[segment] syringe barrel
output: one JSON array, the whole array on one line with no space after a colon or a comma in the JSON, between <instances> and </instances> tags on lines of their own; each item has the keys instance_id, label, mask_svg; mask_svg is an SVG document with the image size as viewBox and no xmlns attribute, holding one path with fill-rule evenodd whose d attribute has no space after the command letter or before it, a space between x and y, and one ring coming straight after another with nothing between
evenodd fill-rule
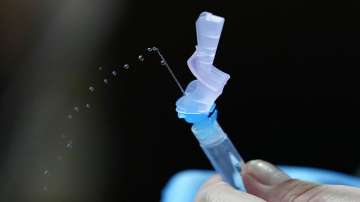
<instances>
[{"instance_id":1,"label":"syringe barrel","mask_svg":"<svg viewBox=\"0 0 360 202\"><path fill-rule=\"evenodd\" d=\"M195 124L193 125L192 130L195 135L200 143L200 145L210 161L216 172L220 174L224 181L228 183L237 189L245 191L241 178L241 169L244 164L243 160L234 146L231 141L223 131L217 121L211 123L206 127L203 125L199 127Z\"/></svg>"}]
</instances>

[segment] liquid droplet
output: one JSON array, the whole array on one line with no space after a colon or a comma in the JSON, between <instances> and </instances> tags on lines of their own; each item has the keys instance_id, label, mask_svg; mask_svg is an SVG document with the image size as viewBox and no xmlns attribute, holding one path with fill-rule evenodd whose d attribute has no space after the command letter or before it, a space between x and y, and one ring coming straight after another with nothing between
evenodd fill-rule
<instances>
[{"instance_id":1,"label":"liquid droplet","mask_svg":"<svg viewBox=\"0 0 360 202\"><path fill-rule=\"evenodd\" d=\"M79 112L80 110L80 108L76 106L74 107L74 111Z\"/></svg>"},{"instance_id":2,"label":"liquid droplet","mask_svg":"<svg viewBox=\"0 0 360 202\"><path fill-rule=\"evenodd\" d=\"M124 64L123 68L125 69L129 69L130 68L129 64Z\"/></svg>"},{"instance_id":3,"label":"liquid droplet","mask_svg":"<svg viewBox=\"0 0 360 202\"><path fill-rule=\"evenodd\" d=\"M66 145L66 148L71 149L72 149L73 145L73 143L71 139Z\"/></svg>"},{"instance_id":4,"label":"liquid droplet","mask_svg":"<svg viewBox=\"0 0 360 202\"><path fill-rule=\"evenodd\" d=\"M70 113L67 117L68 119L72 119L73 117Z\"/></svg>"},{"instance_id":5,"label":"liquid droplet","mask_svg":"<svg viewBox=\"0 0 360 202\"><path fill-rule=\"evenodd\" d=\"M48 175L49 173L49 171L48 170L44 170L44 175Z\"/></svg>"},{"instance_id":6,"label":"liquid droplet","mask_svg":"<svg viewBox=\"0 0 360 202\"><path fill-rule=\"evenodd\" d=\"M98 69L99 70L101 71L103 69L102 66L99 66Z\"/></svg>"},{"instance_id":7,"label":"liquid droplet","mask_svg":"<svg viewBox=\"0 0 360 202\"><path fill-rule=\"evenodd\" d=\"M138 58L142 63L144 60L144 59L143 55L139 55Z\"/></svg>"},{"instance_id":8,"label":"liquid droplet","mask_svg":"<svg viewBox=\"0 0 360 202\"><path fill-rule=\"evenodd\" d=\"M95 90L96 89L92 86L90 86L89 89L90 92L94 92Z\"/></svg>"},{"instance_id":9,"label":"liquid droplet","mask_svg":"<svg viewBox=\"0 0 360 202\"><path fill-rule=\"evenodd\" d=\"M108 79L105 79L103 80L105 84L108 84Z\"/></svg>"},{"instance_id":10,"label":"liquid droplet","mask_svg":"<svg viewBox=\"0 0 360 202\"><path fill-rule=\"evenodd\" d=\"M154 46L152 49L152 51L157 51L158 49L158 48Z\"/></svg>"},{"instance_id":11,"label":"liquid droplet","mask_svg":"<svg viewBox=\"0 0 360 202\"><path fill-rule=\"evenodd\" d=\"M85 107L89 109L91 108L91 105L90 104L86 104Z\"/></svg>"},{"instance_id":12,"label":"liquid droplet","mask_svg":"<svg viewBox=\"0 0 360 202\"><path fill-rule=\"evenodd\" d=\"M117 76L117 72L114 70L113 69L112 74L113 76Z\"/></svg>"},{"instance_id":13,"label":"liquid droplet","mask_svg":"<svg viewBox=\"0 0 360 202\"><path fill-rule=\"evenodd\" d=\"M150 48L147 48L148 53L149 52L152 52L152 48L148 47Z\"/></svg>"},{"instance_id":14,"label":"liquid droplet","mask_svg":"<svg viewBox=\"0 0 360 202\"><path fill-rule=\"evenodd\" d=\"M165 66L166 65L166 61L165 60L161 60L160 64L161 62L161 65Z\"/></svg>"}]
</instances>

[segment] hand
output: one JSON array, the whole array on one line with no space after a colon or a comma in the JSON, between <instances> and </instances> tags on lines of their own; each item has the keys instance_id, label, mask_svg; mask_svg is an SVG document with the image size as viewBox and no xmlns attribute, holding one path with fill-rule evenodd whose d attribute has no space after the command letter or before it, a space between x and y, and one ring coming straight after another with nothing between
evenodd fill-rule
<instances>
[{"instance_id":1,"label":"hand","mask_svg":"<svg viewBox=\"0 0 360 202\"><path fill-rule=\"evenodd\" d=\"M292 179L272 164L261 160L254 160L247 163L242 170L243 181L248 193L238 191L232 188L232 187L221 180L220 176L215 176L208 180L199 191L196 198L195 202L279 202L360 202L360 189L346 186L334 185L324 185L311 183L298 180Z\"/></svg>"}]
</instances>

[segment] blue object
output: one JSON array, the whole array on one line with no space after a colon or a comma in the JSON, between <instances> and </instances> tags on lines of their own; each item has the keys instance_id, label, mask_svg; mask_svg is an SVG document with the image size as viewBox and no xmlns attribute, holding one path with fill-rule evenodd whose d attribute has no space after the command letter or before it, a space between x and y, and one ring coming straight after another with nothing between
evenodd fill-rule
<instances>
[{"instance_id":1,"label":"blue object","mask_svg":"<svg viewBox=\"0 0 360 202\"><path fill-rule=\"evenodd\" d=\"M198 170L186 170L178 173L171 178L168 182L164 188L162 192L161 202L193 202L197 192L203 183L211 176L215 174L214 171ZM318 183L329 184L347 185L349 186L360 187L360 178L352 176L338 172L321 169L307 167L285 166L280 166L281 169L291 177L294 178Z\"/></svg>"}]
</instances>

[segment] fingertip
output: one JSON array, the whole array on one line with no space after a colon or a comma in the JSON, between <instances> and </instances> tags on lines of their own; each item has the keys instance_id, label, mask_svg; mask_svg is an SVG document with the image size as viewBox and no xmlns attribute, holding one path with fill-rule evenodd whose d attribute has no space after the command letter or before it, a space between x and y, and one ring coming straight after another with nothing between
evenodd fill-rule
<instances>
[{"instance_id":1,"label":"fingertip","mask_svg":"<svg viewBox=\"0 0 360 202\"><path fill-rule=\"evenodd\" d=\"M246 163L243 169L243 174L248 175L250 175L257 179L258 181L259 182L265 185L274 185L279 184L290 179L289 176L279 169L279 168L272 164L268 162L261 160L253 160Z\"/></svg>"},{"instance_id":2,"label":"fingertip","mask_svg":"<svg viewBox=\"0 0 360 202\"><path fill-rule=\"evenodd\" d=\"M252 160L247 162L243 168L242 172L242 176L244 184L248 192L264 199L266 199L268 196L272 187L277 185L289 179L289 177L279 169L275 166L265 161L261 160Z\"/></svg>"},{"instance_id":3,"label":"fingertip","mask_svg":"<svg viewBox=\"0 0 360 202\"><path fill-rule=\"evenodd\" d=\"M262 198L265 198L264 193L267 193L267 191L269 188L268 186L264 185L255 178L257 177L252 176L250 172L244 172L242 175L242 180L243 178L244 185L248 193L258 196Z\"/></svg>"}]
</instances>

